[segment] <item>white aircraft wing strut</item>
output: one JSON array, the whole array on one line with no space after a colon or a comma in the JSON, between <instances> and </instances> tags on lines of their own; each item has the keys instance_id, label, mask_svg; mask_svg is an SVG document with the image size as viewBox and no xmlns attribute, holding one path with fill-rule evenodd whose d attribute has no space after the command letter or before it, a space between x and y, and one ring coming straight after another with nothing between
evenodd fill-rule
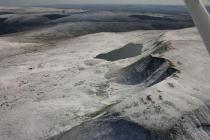
<instances>
[{"instance_id":1,"label":"white aircraft wing strut","mask_svg":"<svg viewBox=\"0 0 210 140\"><path fill-rule=\"evenodd\" d=\"M210 16L206 8L205 7L204 3L200 0L184 0L187 6L189 11L191 14L195 24L197 27L205 44L205 46L206 46L209 53L210 55Z\"/></svg>"}]
</instances>

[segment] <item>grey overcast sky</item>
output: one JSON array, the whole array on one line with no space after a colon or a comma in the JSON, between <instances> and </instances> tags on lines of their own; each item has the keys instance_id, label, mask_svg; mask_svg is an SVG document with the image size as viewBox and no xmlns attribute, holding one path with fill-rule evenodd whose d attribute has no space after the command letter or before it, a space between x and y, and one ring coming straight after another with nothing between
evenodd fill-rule
<instances>
[{"instance_id":1,"label":"grey overcast sky","mask_svg":"<svg viewBox=\"0 0 210 140\"><path fill-rule=\"evenodd\" d=\"M47 4L183 4L183 0L0 0L0 5L33 5L40 4L38 5ZM209 3L208 0L202 0L206 2L204 3Z\"/></svg>"}]
</instances>

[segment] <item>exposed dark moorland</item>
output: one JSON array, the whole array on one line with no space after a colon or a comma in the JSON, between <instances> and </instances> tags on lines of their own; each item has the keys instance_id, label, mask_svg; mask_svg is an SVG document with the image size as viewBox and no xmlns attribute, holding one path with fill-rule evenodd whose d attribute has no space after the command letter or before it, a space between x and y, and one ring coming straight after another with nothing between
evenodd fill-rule
<instances>
[{"instance_id":1,"label":"exposed dark moorland","mask_svg":"<svg viewBox=\"0 0 210 140\"><path fill-rule=\"evenodd\" d=\"M194 25L189 15L182 9L178 12L173 12L173 7L171 11L169 8L166 14L167 8L163 11L163 7L155 7L156 9L160 8L159 12L154 10L155 8L131 7L122 7L122 9L118 9L119 7L106 6L102 8L101 6L82 6L77 6L73 8L83 8L83 11L78 12L69 12L68 9L60 10L53 12L47 12L43 13L31 12L24 11L18 12L13 9L3 10L5 11L0 11L0 35L14 33L24 31L32 30L38 28L45 28L65 24L65 25L69 24L68 28L65 29L65 32L70 32L71 36L78 36L87 34L91 33L104 32L121 32L135 30L157 30L178 29L190 27L194 26ZM98 7L103 9L99 12ZM151 13L156 12L155 15ZM57 6L58 8L62 7Z\"/></svg>"}]
</instances>

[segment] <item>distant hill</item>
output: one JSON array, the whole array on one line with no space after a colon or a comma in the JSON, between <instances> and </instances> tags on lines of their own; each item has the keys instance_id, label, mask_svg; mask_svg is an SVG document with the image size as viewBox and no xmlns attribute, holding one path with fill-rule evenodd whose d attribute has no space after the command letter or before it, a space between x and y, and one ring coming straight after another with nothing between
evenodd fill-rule
<instances>
[{"instance_id":1,"label":"distant hill","mask_svg":"<svg viewBox=\"0 0 210 140\"><path fill-rule=\"evenodd\" d=\"M98 4L65 4L61 4L59 5L38 5L41 6L48 7L59 8L70 9L68 8L78 9L82 9L94 11L103 11L101 10L108 11L123 11L138 12L142 12L159 13L171 13L169 14L176 13L187 13L187 10L185 6L181 5L116 5L104 4L106 5ZM207 6L208 10L210 11L210 6Z\"/></svg>"}]
</instances>

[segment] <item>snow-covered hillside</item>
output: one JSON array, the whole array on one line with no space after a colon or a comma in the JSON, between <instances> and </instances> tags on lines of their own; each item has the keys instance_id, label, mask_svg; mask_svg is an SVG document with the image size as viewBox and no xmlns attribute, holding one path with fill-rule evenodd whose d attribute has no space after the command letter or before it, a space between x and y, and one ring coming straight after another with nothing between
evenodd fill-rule
<instances>
[{"instance_id":1,"label":"snow-covered hillside","mask_svg":"<svg viewBox=\"0 0 210 140\"><path fill-rule=\"evenodd\" d=\"M151 13L102 11L98 12L75 9L36 8L0 7L0 126L0 140L210 140L210 59L197 30L193 28L179 29L193 26L192 21L188 15L182 14L158 14Z\"/></svg>"},{"instance_id":2,"label":"snow-covered hillside","mask_svg":"<svg viewBox=\"0 0 210 140\"><path fill-rule=\"evenodd\" d=\"M39 51L30 51L19 53L13 56L6 54L11 52L6 50L9 48L34 48L33 43L22 43L12 37L8 38L1 38L1 49L6 57L0 61L0 139L5 140L37 140L42 139L63 140L74 139L83 140L102 139L119 140L130 139L135 140L157 139L178 140L182 139L187 140L205 140L210 139L209 134L210 116L209 112L210 90L210 58L197 32L193 27L188 29L169 31L137 31L121 33L102 33L92 34L58 42L53 47ZM112 52L121 54L120 58L109 61L95 57L105 53L107 58L112 58ZM127 55L123 50L130 47L134 51L128 52L134 55ZM135 54L135 49L140 50L139 55Z\"/></svg>"}]
</instances>

